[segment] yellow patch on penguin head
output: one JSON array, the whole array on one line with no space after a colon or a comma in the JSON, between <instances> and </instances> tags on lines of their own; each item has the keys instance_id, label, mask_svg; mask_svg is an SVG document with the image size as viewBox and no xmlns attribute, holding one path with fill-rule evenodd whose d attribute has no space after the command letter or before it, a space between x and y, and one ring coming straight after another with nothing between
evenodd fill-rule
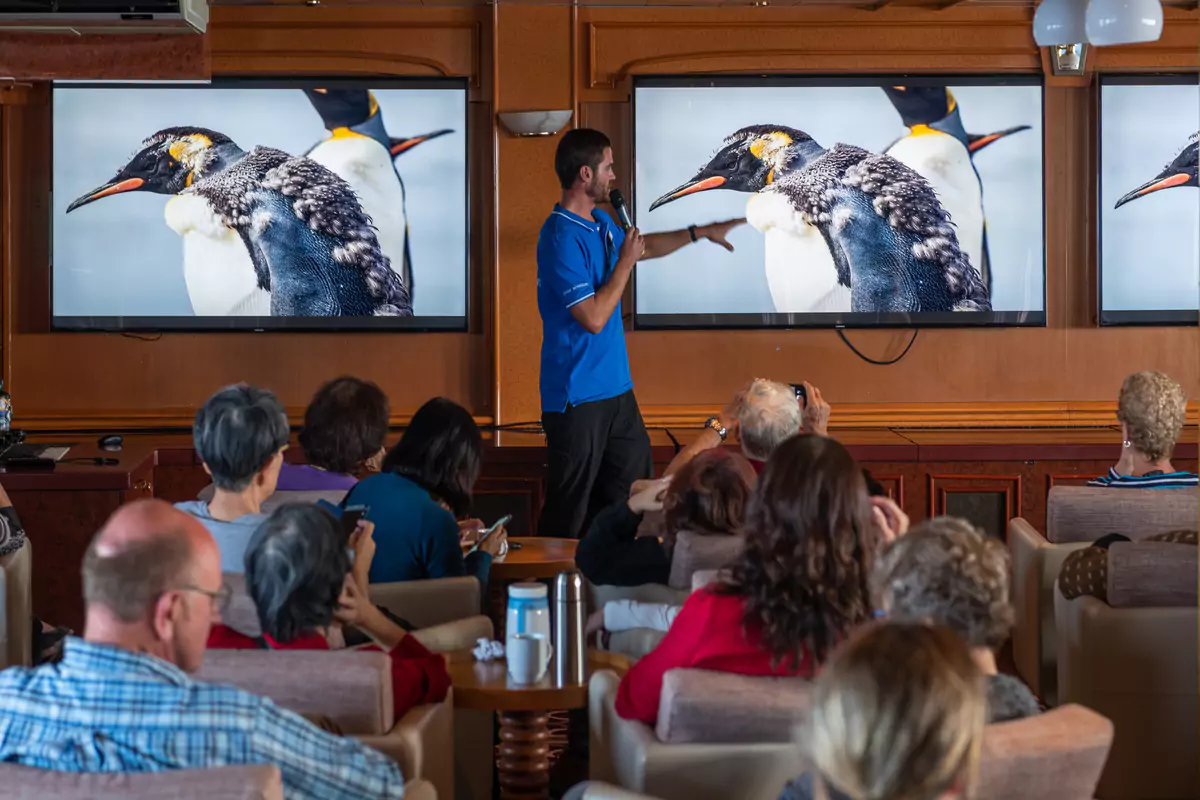
<instances>
[{"instance_id":1,"label":"yellow patch on penguin head","mask_svg":"<svg viewBox=\"0 0 1200 800\"><path fill-rule=\"evenodd\" d=\"M955 111L957 104L956 99L950 89L946 89L947 105L947 113L949 114Z\"/></svg>"},{"instance_id":2,"label":"yellow patch on penguin head","mask_svg":"<svg viewBox=\"0 0 1200 800\"><path fill-rule=\"evenodd\" d=\"M193 171L198 166L200 155L213 145L210 138L202 134L192 132L173 141L168 148L169 155Z\"/></svg>"},{"instance_id":3,"label":"yellow patch on penguin head","mask_svg":"<svg viewBox=\"0 0 1200 800\"><path fill-rule=\"evenodd\" d=\"M368 118L374 117L380 110L379 104L373 92L368 91L369 105L369 111Z\"/></svg>"},{"instance_id":4,"label":"yellow patch on penguin head","mask_svg":"<svg viewBox=\"0 0 1200 800\"><path fill-rule=\"evenodd\" d=\"M774 131L758 137L751 143L749 149L752 155L772 168L766 182L771 183L775 171L783 167L787 150L793 143L793 138L782 132Z\"/></svg>"},{"instance_id":5,"label":"yellow patch on penguin head","mask_svg":"<svg viewBox=\"0 0 1200 800\"><path fill-rule=\"evenodd\" d=\"M341 126L333 129L331 132L330 138L336 140L355 138L370 138L345 126Z\"/></svg>"}]
</instances>

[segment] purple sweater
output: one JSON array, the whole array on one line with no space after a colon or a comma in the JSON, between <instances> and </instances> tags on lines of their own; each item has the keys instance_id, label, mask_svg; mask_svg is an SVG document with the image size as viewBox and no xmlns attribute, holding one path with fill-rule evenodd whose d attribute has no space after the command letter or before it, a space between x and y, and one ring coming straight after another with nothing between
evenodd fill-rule
<instances>
[{"instance_id":1,"label":"purple sweater","mask_svg":"<svg viewBox=\"0 0 1200 800\"><path fill-rule=\"evenodd\" d=\"M354 487L358 480L354 476L326 471L307 465L285 463L281 467L276 491L317 491L348 490Z\"/></svg>"}]
</instances>

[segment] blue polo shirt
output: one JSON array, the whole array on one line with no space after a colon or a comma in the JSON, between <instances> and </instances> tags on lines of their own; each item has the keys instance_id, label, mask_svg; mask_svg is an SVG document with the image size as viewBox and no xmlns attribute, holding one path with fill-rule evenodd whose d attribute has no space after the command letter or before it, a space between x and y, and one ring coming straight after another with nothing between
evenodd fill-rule
<instances>
[{"instance_id":1,"label":"blue polo shirt","mask_svg":"<svg viewBox=\"0 0 1200 800\"><path fill-rule=\"evenodd\" d=\"M616 397L633 388L625 342L620 302L600 333L590 334L571 316L570 307L593 296L606 283L616 264L625 233L605 212L595 208L592 219L583 218L556 204L540 232L537 251L538 275L538 305L543 324L540 383L542 411L561 412L574 405Z\"/></svg>"}]
</instances>

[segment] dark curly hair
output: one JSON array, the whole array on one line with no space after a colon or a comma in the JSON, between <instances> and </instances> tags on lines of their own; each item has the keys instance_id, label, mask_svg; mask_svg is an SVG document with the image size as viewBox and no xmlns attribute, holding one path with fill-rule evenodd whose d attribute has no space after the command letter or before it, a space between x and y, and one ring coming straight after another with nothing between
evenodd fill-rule
<instances>
[{"instance_id":1,"label":"dark curly hair","mask_svg":"<svg viewBox=\"0 0 1200 800\"><path fill-rule=\"evenodd\" d=\"M455 516L460 518L470 512L473 488L482 469L482 434L467 409L448 399L439 397L428 401L417 411L399 441L387 454L382 465L382 472L393 472L415 482L447 505Z\"/></svg>"},{"instance_id":2,"label":"dark curly hair","mask_svg":"<svg viewBox=\"0 0 1200 800\"><path fill-rule=\"evenodd\" d=\"M299 636L330 624L344 581L352 566L345 537L337 518L316 504L289 503L278 507L258 528L251 538L244 557L245 578L248 592L255 603L262 631L280 643L290 642Z\"/></svg>"},{"instance_id":3,"label":"dark curly hair","mask_svg":"<svg viewBox=\"0 0 1200 800\"><path fill-rule=\"evenodd\" d=\"M337 378L323 385L316 393L307 407L303 428L297 436L308 464L331 472L348 474L361 470L364 464L384 447L390 412L387 396L375 383L347 376Z\"/></svg>"},{"instance_id":4,"label":"dark curly hair","mask_svg":"<svg viewBox=\"0 0 1200 800\"><path fill-rule=\"evenodd\" d=\"M1010 559L1006 547L965 520L949 517L940 517L920 523L885 548L878 560L872 580L873 594L879 607L886 609L891 618L903 621L930 622L946 626L962 637L969 646L999 649L1007 639L1015 620L1015 612L1010 600Z\"/></svg>"},{"instance_id":5,"label":"dark curly hair","mask_svg":"<svg viewBox=\"0 0 1200 800\"><path fill-rule=\"evenodd\" d=\"M663 497L664 524L666 533L671 536L680 531L708 534L740 534L744 526L745 514L756 480L754 470L744 457L720 448L704 451L689 461L676 473Z\"/></svg>"},{"instance_id":6,"label":"dark curly hair","mask_svg":"<svg viewBox=\"0 0 1200 800\"><path fill-rule=\"evenodd\" d=\"M805 651L821 662L847 631L871 616L869 579L879 539L862 470L842 445L831 439L813 435L798 435L781 444L768 460L748 509L745 550L717 590L745 597L744 629L756 632L777 665L788 662L796 665Z\"/></svg>"}]
</instances>

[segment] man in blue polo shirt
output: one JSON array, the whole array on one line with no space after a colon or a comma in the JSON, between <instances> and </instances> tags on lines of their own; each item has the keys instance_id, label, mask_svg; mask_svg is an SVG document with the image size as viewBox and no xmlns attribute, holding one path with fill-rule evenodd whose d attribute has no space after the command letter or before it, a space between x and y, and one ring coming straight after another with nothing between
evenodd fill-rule
<instances>
[{"instance_id":1,"label":"man in blue polo shirt","mask_svg":"<svg viewBox=\"0 0 1200 800\"><path fill-rule=\"evenodd\" d=\"M653 474L650 442L634 396L621 315L621 298L636 262L663 256L704 238L733 251L726 238L730 230L746 221L741 219L665 233L642 235L635 227L626 231L595 204L606 200L615 177L611 144L604 134L589 128L568 131L558 145L554 166L564 192L540 231L538 246L538 304L543 326L540 381L543 425L549 452L549 482L538 531L542 536L579 537L585 524L599 509L627 498L632 481Z\"/></svg>"}]
</instances>

